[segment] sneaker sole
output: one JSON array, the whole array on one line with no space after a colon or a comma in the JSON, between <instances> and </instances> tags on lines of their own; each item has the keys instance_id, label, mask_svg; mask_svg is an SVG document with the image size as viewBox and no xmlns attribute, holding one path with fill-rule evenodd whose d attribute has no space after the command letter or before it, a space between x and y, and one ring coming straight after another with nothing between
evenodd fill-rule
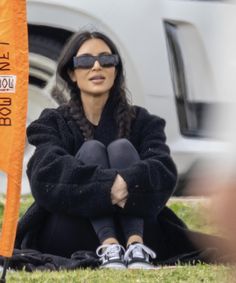
<instances>
[{"instance_id":1,"label":"sneaker sole","mask_svg":"<svg viewBox=\"0 0 236 283\"><path fill-rule=\"evenodd\" d=\"M148 270L155 269L160 269L160 267L148 264L135 262L136 263L132 263L127 266L128 269L144 269Z\"/></svg>"},{"instance_id":2,"label":"sneaker sole","mask_svg":"<svg viewBox=\"0 0 236 283\"><path fill-rule=\"evenodd\" d=\"M117 269L121 270L123 269L127 269L126 265L117 263L107 263L109 264L101 265L100 268L103 269Z\"/></svg>"}]
</instances>

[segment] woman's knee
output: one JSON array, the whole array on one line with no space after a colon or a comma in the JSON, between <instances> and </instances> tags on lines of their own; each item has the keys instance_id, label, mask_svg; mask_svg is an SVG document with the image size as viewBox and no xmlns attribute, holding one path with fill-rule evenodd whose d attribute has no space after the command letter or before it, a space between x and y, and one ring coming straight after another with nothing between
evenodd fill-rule
<instances>
[{"instance_id":1,"label":"woman's knee","mask_svg":"<svg viewBox=\"0 0 236 283\"><path fill-rule=\"evenodd\" d=\"M76 158L81 161L85 164L90 165L101 165L106 168L107 168L108 164L107 153L106 148L104 144L96 140L89 140L85 142L84 142L77 153L76 152L75 158Z\"/></svg>"},{"instance_id":2,"label":"woman's knee","mask_svg":"<svg viewBox=\"0 0 236 283\"><path fill-rule=\"evenodd\" d=\"M91 154L91 152L101 151L102 152L106 150L106 148L104 144L97 140L88 140L84 142L78 152L81 151L87 152Z\"/></svg>"},{"instance_id":3,"label":"woman's knee","mask_svg":"<svg viewBox=\"0 0 236 283\"><path fill-rule=\"evenodd\" d=\"M116 140L110 144L109 145L107 149L109 161L112 168L116 168L118 169L123 168L127 168L128 167L140 159L139 155L135 148L131 143L131 142L126 139L122 138L124 139L120 139Z\"/></svg>"},{"instance_id":4,"label":"woman's knee","mask_svg":"<svg viewBox=\"0 0 236 283\"><path fill-rule=\"evenodd\" d=\"M134 149L135 151L135 149L129 140L125 138L120 138L122 139L118 139L112 142L108 145L107 149L110 153L112 151L117 152L117 151L121 152L125 152L131 150L129 149Z\"/></svg>"}]
</instances>

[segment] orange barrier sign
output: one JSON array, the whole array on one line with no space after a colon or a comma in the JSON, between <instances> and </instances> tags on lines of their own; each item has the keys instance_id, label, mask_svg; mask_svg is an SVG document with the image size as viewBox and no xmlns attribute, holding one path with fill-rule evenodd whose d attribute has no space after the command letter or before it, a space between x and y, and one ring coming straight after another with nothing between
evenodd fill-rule
<instances>
[{"instance_id":1,"label":"orange barrier sign","mask_svg":"<svg viewBox=\"0 0 236 283\"><path fill-rule=\"evenodd\" d=\"M0 0L0 170L4 171L7 175L7 185L6 202L4 210L3 222L0 240L0 255L7 257L11 257L13 251L19 212L20 195L21 191L22 165L25 141L25 131L27 107L28 81L28 42L26 12L26 0Z\"/></svg>"}]
</instances>

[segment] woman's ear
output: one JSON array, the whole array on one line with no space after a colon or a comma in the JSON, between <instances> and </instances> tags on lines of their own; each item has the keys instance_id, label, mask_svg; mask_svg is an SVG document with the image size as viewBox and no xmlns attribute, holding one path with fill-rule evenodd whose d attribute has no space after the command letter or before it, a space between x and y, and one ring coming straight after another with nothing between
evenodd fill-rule
<instances>
[{"instance_id":1,"label":"woman's ear","mask_svg":"<svg viewBox=\"0 0 236 283\"><path fill-rule=\"evenodd\" d=\"M73 82L76 82L76 79L75 72L71 70L68 70L68 74L70 78Z\"/></svg>"}]
</instances>

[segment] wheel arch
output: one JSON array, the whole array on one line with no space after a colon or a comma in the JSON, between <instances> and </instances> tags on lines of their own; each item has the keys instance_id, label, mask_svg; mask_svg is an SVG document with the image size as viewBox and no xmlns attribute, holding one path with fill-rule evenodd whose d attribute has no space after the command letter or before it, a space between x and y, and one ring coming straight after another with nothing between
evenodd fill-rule
<instances>
[{"instance_id":1,"label":"wheel arch","mask_svg":"<svg viewBox=\"0 0 236 283\"><path fill-rule=\"evenodd\" d=\"M28 24L28 28L29 42L33 35L34 36L39 36L50 39L54 40L54 41L59 43L62 47L65 44L68 39L73 33L73 32L66 29L51 26L32 24Z\"/></svg>"}]
</instances>

